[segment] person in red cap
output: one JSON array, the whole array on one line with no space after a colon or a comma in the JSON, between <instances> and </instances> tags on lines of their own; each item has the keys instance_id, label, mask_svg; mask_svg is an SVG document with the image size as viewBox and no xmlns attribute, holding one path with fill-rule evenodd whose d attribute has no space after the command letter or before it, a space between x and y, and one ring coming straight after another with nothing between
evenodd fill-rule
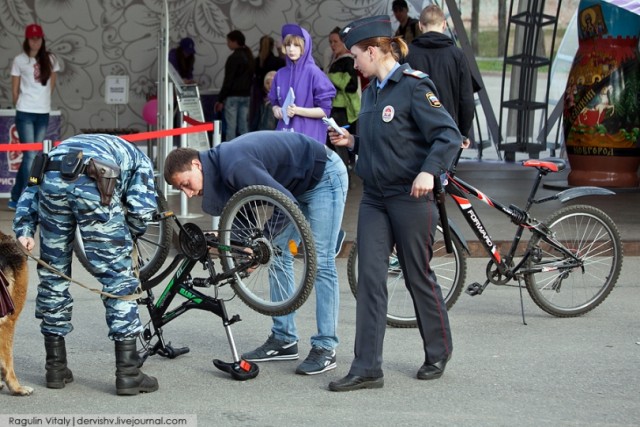
<instances>
[{"instance_id":1,"label":"person in red cap","mask_svg":"<svg viewBox=\"0 0 640 427\"><path fill-rule=\"evenodd\" d=\"M40 142L45 138L51 107L51 96L55 86L56 75L60 67L54 55L47 51L42 26L35 24L29 24L25 30L25 39L22 46L23 52L14 58L11 71L12 81L12 97L13 105L16 109L15 123L20 141L22 143ZM25 151L18 171L8 204L9 209L15 210L19 198L27 183L35 151Z\"/></svg>"}]
</instances>

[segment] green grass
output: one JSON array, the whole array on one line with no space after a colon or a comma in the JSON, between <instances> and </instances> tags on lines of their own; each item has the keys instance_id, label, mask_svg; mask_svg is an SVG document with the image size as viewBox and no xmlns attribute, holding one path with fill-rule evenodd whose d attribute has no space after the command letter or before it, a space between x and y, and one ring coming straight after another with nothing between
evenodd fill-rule
<instances>
[{"instance_id":1,"label":"green grass","mask_svg":"<svg viewBox=\"0 0 640 427\"><path fill-rule=\"evenodd\" d=\"M497 31L483 31L478 34L478 43L479 51L476 58L480 72L502 72L503 66L503 58L498 55L498 32ZM554 48L557 49L564 35L565 29L558 29ZM545 30L545 48L550 47L552 34L551 30ZM510 35L511 40L509 44L511 50L513 47L513 30ZM542 66L541 71L547 68ZM510 67L507 68L509 72Z\"/></svg>"}]
</instances>

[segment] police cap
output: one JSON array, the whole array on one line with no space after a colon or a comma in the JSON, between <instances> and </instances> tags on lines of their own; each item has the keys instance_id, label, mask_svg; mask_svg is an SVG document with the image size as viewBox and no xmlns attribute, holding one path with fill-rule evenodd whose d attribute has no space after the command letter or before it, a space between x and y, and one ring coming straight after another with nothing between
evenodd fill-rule
<instances>
[{"instance_id":1,"label":"police cap","mask_svg":"<svg viewBox=\"0 0 640 427\"><path fill-rule=\"evenodd\" d=\"M351 49L352 46L366 39L378 37L392 37L391 18L387 15L378 15L357 20L349 24L341 31L340 35L344 42L347 49Z\"/></svg>"}]
</instances>

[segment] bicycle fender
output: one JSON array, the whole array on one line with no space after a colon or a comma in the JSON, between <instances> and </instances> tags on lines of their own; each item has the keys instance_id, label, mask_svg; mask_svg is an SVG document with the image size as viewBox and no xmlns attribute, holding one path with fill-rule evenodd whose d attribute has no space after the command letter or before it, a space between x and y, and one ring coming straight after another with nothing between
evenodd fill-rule
<instances>
[{"instance_id":1,"label":"bicycle fender","mask_svg":"<svg viewBox=\"0 0 640 427\"><path fill-rule=\"evenodd\" d=\"M570 200L580 197L598 195L614 195L615 192L604 188L592 186L582 186L568 189L556 194L555 196L560 202L564 203Z\"/></svg>"},{"instance_id":2,"label":"bicycle fender","mask_svg":"<svg viewBox=\"0 0 640 427\"><path fill-rule=\"evenodd\" d=\"M449 226L452 233L456 235L460 242L463 246L464 249L469 255L470 251L467 242L456 223L454 222L450 219L448 219Z\"/></svg>"}]
</instances>

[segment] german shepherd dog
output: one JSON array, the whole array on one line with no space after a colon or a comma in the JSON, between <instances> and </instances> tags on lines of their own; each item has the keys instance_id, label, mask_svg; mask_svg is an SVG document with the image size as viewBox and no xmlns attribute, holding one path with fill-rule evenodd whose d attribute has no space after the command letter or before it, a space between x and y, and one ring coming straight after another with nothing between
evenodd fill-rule
<instances>
[{"instance_id":1,"label":"german shepherd dog","mask_svg":"<svg viewBox=\"0 0 640 427\"><path fill-rule=\"evenodd\" d=\"M13 342L16 324L18 318L24 306L27 294L28 276L27 258L20 249L16 240L0 231L0 281L7 281L4 285L0 282L0 286L8 287L8 294L13 302L14 312L0 318L0 371L1 375L0 390L5 382L10 392L15 395L27 396L33 393L33 388L25 386L21 386L15 375L13 361Z\"/></svg>"}]
</instances>

